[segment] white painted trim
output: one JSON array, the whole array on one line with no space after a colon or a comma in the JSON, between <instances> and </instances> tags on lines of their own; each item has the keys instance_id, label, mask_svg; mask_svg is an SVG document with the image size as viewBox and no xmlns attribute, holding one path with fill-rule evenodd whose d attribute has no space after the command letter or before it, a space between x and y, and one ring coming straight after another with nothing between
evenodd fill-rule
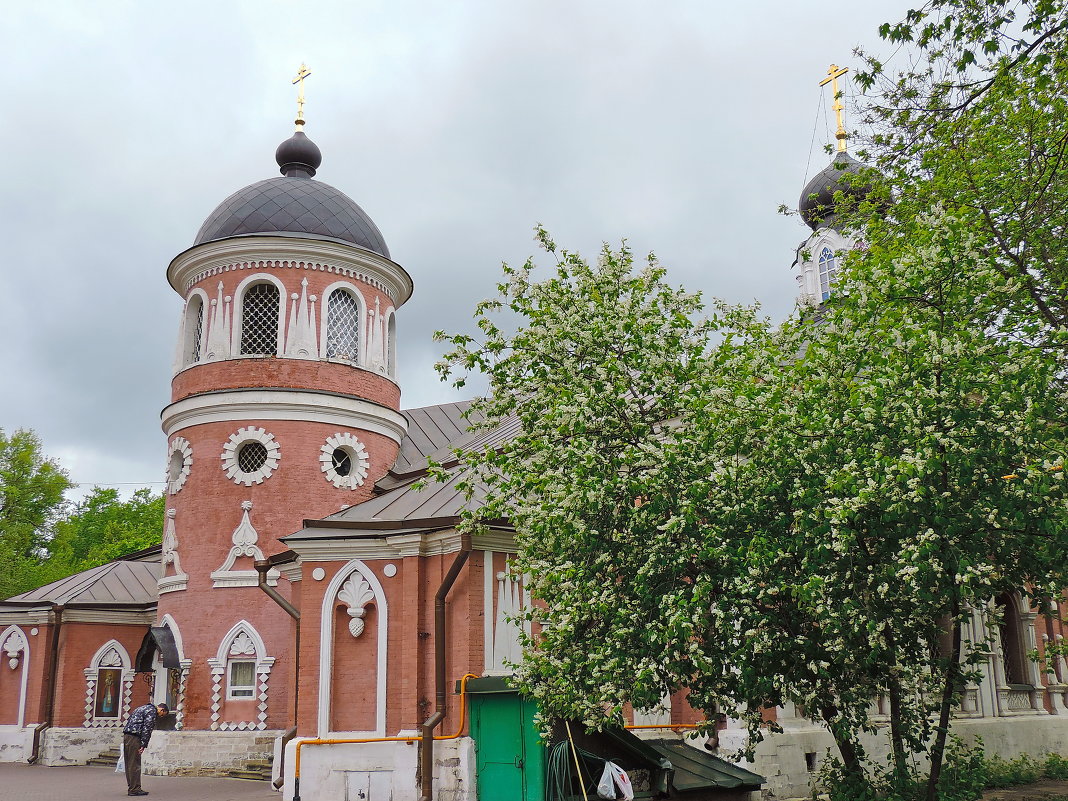
<instances>
[{"instance_id":1,"label":"white painted trim","mask_svg":"<svg viewBox=\"0 0 1068 801\"><path fill-rule=\"evenodd\" d=\"M342 586L353 573L360 572L373 591L378 618L376 681L376 730L369 733L375 736L385 736L386 715L386 675L388 632L388 605L382 585L375 574L360 559L352 559L337 572L326 589L321 611L320 630L320 655L318 721L318 732L320 737L329 736L334 628L333 621L335 604Z\"/></svg>"},{"instance_id":2,"label":"white painted trim","mask_svg":"<svg viewBox=\"0 0 1068 801\"><path fill-rule=\"evenodd\" d=\"M321 294L320 313L320 343L319 358L323 360L336 361L341 363L362 366L366 365L367 342L363 330L363 325L367 309L367 303L362 293L355 285L348 281L336 281L327 286ZM357 321L358 356L355 362L344 360L328 358L328 326L330 299L333 292L340 289L347 291L355 296L358 308Z\"/></svg>"},{"instance_id":3,"label":"white painted trim","mask_svg":"<svg viewBox=\"0 0 1068 801\"><path fill-rule=\"evenodd\" d=\"M495 578L494 563L494 551L484 551L483 556L484 592L483 621L484 644L482 672L486 675L491 664L493 652L493 641L495 614L494 601Z\"/></svg>"},{"instance_id":4,"label":"white painted trim","mask_svg":"<svg viewBox=\"0 0 1068 801\"><path fill-rule=\"evenodd\" d=\"M318 271L342 275L368 284L386 293L398 307L411 297L413 286L412 279L400 265L381 255L356 246L343 243L296 237L251 236L206 243L190 248L174 258L167 269L168 282L183 297L191 286L209 276L237 270L260 269Z\"/></svg>"},{"instance_id":5,"label":"white painted trim","mask_svg":"<svg viewBox=\"0 0 1068 801\"><path fill-rule=\"evenodd\" d=\"M394 307L391 306L386 310L385 315L386 322L385 327L385 333L386 339L384 355L387 375L391 377L395 377L397 373L397 350L396 315Z\"/></svg>"},{"instance_id":6,"label":"white painted trim","mask_svg":"<svg viewBox=\"0 0 1068 801\"><path fill-rule=\"evenodd\" d=\"M107 642L98 649L89 663L89 667L94 670L100 667L99 662L103 657L111 648L115 649L120 659L122 669L130 669L132 666L132 660L123 645L113 638Z\"/></svg>"},{"instance_id":7,"label":"white painted trim","mask_svg":"<svg viewBox=\"0 0 1068 801\"><path fill-rule=\"evenodd\" d=\"M243 354L241 351L243 327L243 306L245 294L254 284L269 283L278 289L278 308L276 326L276 346L275 353L265 355L280 357L284 354L285 312L288 293L284 284L275 276L268 273L259 272L247 277L240 282L233 293L231 345L231 358L248 358L264 354Z\"/></svg>"},{"instance_id":8,"label":"white painted trim","mask_svg":"<svg viewBox=\"0 0 1068 801\"><path fill-rule=\"evenodd\" d=\"M167 486L167 495L175 495L181 490L189 476L193 460L193 452L190 443L184 437L175 437L169 444L166 470ZM173 480L170 476L171 461L176 453L182 453L182 465L177 476Z\"/></svg>"},{"instance_id":9,"label":"white painted trim","mask_svg":"<svg viewBox=\"0 0 1068 801\"><path fill-rule=\"evenodd\" d=\"M433 556L458 552L461 545L461 535L453 528L427 533L417 532L399 535L353 539L342 539L346 532L335 529L308 527L300 533L316 535L324 539L306 540L287 540L286 545L300 555L301 563L361 559L402 559L409 556ZM517 549L512 531L492 531L487 534L473 538L472 546L474 550L495 551L514 553ZM373 531L358 532L370 536Z\"/></svg>"},{"instance_id":10,"label":"white painted trim","mask_svg":"<svg viewBox=\"0 0 1068 801\"><path fill-rule=\"evenodd\" d=\"M152 624L156 616L156 611L153 604L153 607L144 611L132 611L89 609L69 609L64 611L63 622L103 623L124 625L137 625Z\"/></svg>"},{"instance_id":11,"label":"white painted trim","mask_svg":"<svg viewBox=\"0 0 1068 801\"><path fill-rule=\"evenodd\" d=\"M227 477L236 484L250 487L253 483L261 484L272 475L279 465L281 456L279 444L273 435L261 427L242 427L230 436L224 445L220 458L222 462L221 466ZM239 453L242 447L251 443L260 443L266 451L264 462L257 470L249 473L242 471L239 465Z\"/></svg>"},{"instance_id":12,"label":"white painted trim","mask_svg":"<svg viewBox=\"0 0 1068 801\"><path fill-rule=\"evenodd\" d=\"M276 658L268 656L263 639L252 624L243 618L231 628L221 640L216 656L207 660L211 671L213 685L210 729L223 731L238 730L262 730L266 729L267 707L269 696L269 677ZM255 654L252 659L246 659L243 654L233 661L254 661L254 691L252 696L243 696L231 699L229 693L229 676L230 650L233 643L242 634L246 635L252 643ZM220 721L221 715L224 676L226 685L226 700L256 701L258 713L255 721Z\"/></svg>"},{"instance_id":13,"label":"white painted trim","mask_svg":"<svg viewBox=\"0 0 1068 801\"><path fill-rule=\"evenodd\" d=\"M202 362L207 346L207 330L211 307L211 302L205 290L197 288L191 291L186 299L186 304L183 314L180 348L180 362L177 366L176 372ZM200 336L200 353L197 359L192 359L192 343L195 335L190 329L192 300L199 297L201 305Z\"/></svg>"},{"instance_id":14,"label":"white painted trim","mask_svg":"<svg viewBox=\"0 0 1068 801\"><path fill-rule=\"evenodd\" d=\"M320 465L326 479L337 488L355 490L362 486L367 476L369 465L369 455L363 443L355 436L348 432L338 432L326 439L325 443L320 449ZM339 448L348 455L350 463L350 472L342 477L333 466L333 452Z\"/></svg>"},{"instance_id":15,"label":"white painted trim","mask_svg":"<svg viewBox=\"0 0 1068 801\"><path fill-rule=\"evenodd\" d=\"M21 636L22 644L20 666L22 674L21 676L17 727L22 728L25 724L25 716L27 697L28 678L30 670L30 637L18 625L9 625L0 635L0 651L4 650L3 645L14 632ZM8 669L7 664L0 664L0 669ZM7 658L5 653L2 658Z\"/></svg>"},{"instance_id":16,"label":"white painted trim","mask_svg":"<svg viewBox=\"0 0 1068 801\"><path fill-rule=\"evenodd\" d=\"M228 660L230 647L232 643L241 632L247 634L251 640L255 649L255 661L262 661L266 656L266 648L261 636L253 625L243 618L235 624L221 639L215 658L216 662L225 664Z\"/></svg>"},{"instance_id":17,"label":"white painted trim","mask_svg":"<svg viewBox=\"0 0 1068 801\"><path fill-rule=\"evenodd\" d=\"M407 429L407 420L402 414L379 404L356 398L349 398L313 391L257 389L245 391L228 391L192 396L165 407L162 413L162 426L168 437L189 427L210 423L277 420L311 422L375 432L391 439L400 444Z\"/></svg>"}]
</instances>

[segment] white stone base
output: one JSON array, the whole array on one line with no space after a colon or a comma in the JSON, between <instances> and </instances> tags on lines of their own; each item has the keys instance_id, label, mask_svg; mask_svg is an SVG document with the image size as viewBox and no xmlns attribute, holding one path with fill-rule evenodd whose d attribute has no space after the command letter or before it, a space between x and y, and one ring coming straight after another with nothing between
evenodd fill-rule
<instances>
[{"instance_id":1,"label":"white stone base","mask_svg":"<svg viewBox=\"0 0 1068 801\"><path fill-rule=\"evenodd\" d=\"M90 760L113 748L121 748L123 735L121 727L97 728L74 727L70 728L51 727L42 731L39 763L48 766L63 766L84 765Z\"/></svg>"},{"instance_id":2,"label":"white stone base","mask_svg":"<svg viewBox=\"0 0 1068 801\"><path fill-rule=\"evenodd\" d=\"M242 731L228 732L184 730L180 731L156 731L151 738L149 747L143 755L142 772L149 775L192 776L226 776L229 770L244 770L247 762L254 760L268 760L273 757L275 740L282 735L283 731Z\"/></svg>"},{"instance_id":3,"label":"white stone base","mask_svg":"<svg viewBox=\"0 0 1068 801\"><path fill-rule=\"evenodd\" d=\"M301 747L300 796L303 801L314 799L365 799L369 801L415 801L421 796L417 779L419 743L416 739L413 743L392 742L306 745ZM435 742L434 755L435 776L433 797L438 801L476 801L474 744L468 736L459 739ZM294 779L295 751L298 738L286 745L286 773L283 794L284 801L292 801L294 797ZM345 735L331 735L332 740Z\"/></svg>"},{"instance_id":4,"label":"white stone base","mask_svg":"<svg viewBox=\"0 0 1068 801\"><path fill-rule=\"evenodd\" d=\"M812 784L823 760L829 752L835 758L838 754L833 739L824 729L804 722L791 720L783 723L785 731L778 734L767 734L756 750L755 761L742 766L765 777L764 793L779 798L812 797ZM986 754L1012 759L1024 754L1040 758L1052 751L1068 758L1068 715L1040 715L1011 717L965 718L954 720L951 731L968 743L981 736ZM872 761L885 761L889 753L888 729L879 734L865 737L862 742ZM724 757L744 746L745 731L738 729L728 729L721 732L719 754ZM814 754L815 768L809 772L805 754Z\"/></svg>"},{"instance_id":5,"label":"white stone base","mask_svg":"<svg viewBox=\"0 0 1068 801\"><path fill-rule=\"evenodd\" d=\"M0 762L15 762L24 761L31 755L33 736L33 727L21 727L14 725L0 725Z\"/></svg>"}]
</instances>

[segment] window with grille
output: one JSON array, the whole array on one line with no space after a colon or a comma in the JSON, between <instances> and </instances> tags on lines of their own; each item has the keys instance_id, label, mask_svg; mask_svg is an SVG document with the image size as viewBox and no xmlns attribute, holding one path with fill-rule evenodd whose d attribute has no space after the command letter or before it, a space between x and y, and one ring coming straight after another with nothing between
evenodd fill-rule
<instances>
[{"instance_id":1,"label":"window with grille","mask_svg":"<svg viewBox=\"0 0 1068 801\"><path fill-rule=\"evenodd\" d=\"M190 328L187 332L187 339L189 343L187 363L191 364L199 361L201 356L202 334L204 311L203 301L200 296L196 295L190 300L190 307L187 319L187 324Z\"/></svg>"},{"instance_id":2,"label":"window with grille","mask_svg":"<svg viewBox=\"0 0 1068 801\"><path fill-rule=\"evenodd\" d=\"M254 473L260 470L266 462L267 458L267 450L265 446L259 442L253 441L245 444L240 448L237 459L239 470L244 473Z\"/></svg>"},{"instance_id":3,"label":"window with grille","mask_svg":"<svg viewBox=\"0 0 1068 801\"><path fill-rule=\"evenodd\" d=\"M253 697L255 692L255 662L248 660L234 660L229 663L228 697L236 699Z\"/></svg>"},{"instance_id":4,"label":"window with grille","mask_svg":"<svg viewBox=\"0 0 1068 801\"><path fill-rule=\"evenodd\" d=\"M243 299L240 355L277 355L279 300L279 290L272 284L263 283L254 285L247 290Z\"/></svg>"},{"instance_id":5,"label":"window with grille","mask_svg":"<svg viewBox=\"0 0 1068 801\"><path fill-rule=\"evenodd\" d=\"M327 358L346 360L354 363L358 361L359 353L359 333L361 320L360 305L354 294L338 288L330 294L328 302Z\"/></svg>"},{"instance_id":6,"label":"window with grille","mask_svg":"<svg viewBox=\"0 0 1068 801\"><path fill-rule=\"evenodd\" d=\"M819 259L819 275L821 300L825 300L829 298L831 286L833 285L837 270L837 263L836 258L833 252L830 248L825 247L821 252Z\"/></svg>"}]
</instances>

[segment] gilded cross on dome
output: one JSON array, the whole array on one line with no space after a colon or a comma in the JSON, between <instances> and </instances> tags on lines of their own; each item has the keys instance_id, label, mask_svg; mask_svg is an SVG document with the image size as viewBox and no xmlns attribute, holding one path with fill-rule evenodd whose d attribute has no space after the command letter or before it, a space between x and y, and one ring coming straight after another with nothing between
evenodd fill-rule
<instances>
[{"instance_id":1,"label":"gilded cross on dome","mask_svg":"<svg viewBox=\"0 0 1068 801\"><path fill-rule=\"evenodd\" d=\"M297 116L295 122L296 128L299 132L304 124L303 106L305 101L304 92L304 79L312 75L303 62L296 76L291 83L298 86L298 94L297 98L298 110Z\"/></svg>"},{"instance_id":2,"label":"gilded cross on dome","mask_svg":"<svg viewBox=\"0 0 1068 801\"><path fill-rule=\"evenodd\" d=\"M848 72L849 67L841 67L831 64L828 71L828 77L822 80L819 85L824 86L828 83L832 83L832 90L834 101L832 107L836 115L837 129L835 135L837 142L837 152L846 152L846 142L847 134L844 128L842 112L844 107L841 101L841 94L838 87L837 79Z\"/></svg>"}]
</instances>

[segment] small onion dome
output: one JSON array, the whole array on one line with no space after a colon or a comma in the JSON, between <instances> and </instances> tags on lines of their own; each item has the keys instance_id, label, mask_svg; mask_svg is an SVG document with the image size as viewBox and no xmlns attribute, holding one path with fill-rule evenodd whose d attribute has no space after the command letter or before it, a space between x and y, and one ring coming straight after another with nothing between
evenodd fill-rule
<instances>
[{"instance_id":1,"label":"small onion dome","mask_svg":"<svg viewBox=\"0 0 1068 801\"><path fill-rule=\"evenodd\" d=\"M798 206L802 218L813 230L832 224L834 217L834 194L839 191L848 196L861 199L869 193L870 187L855 179L842 181L844 174L856 175L868 166L855 159L846 152L842 151L837 153L829 165L808 182L801 194Z\"/></svg>"},{"instance_id":2,"label":"small onion dome","mask_svg":"<svg viewBox=\"0 0 1068 801\"><path fill-rule=\"evenodd\" d=\"M280 172L287 177L314 176L322 161L322 155L318 146L301 131L297 131L291 137L280 144L276 150L275 157L280 168Z\"/></svg>"}]
</instances>

